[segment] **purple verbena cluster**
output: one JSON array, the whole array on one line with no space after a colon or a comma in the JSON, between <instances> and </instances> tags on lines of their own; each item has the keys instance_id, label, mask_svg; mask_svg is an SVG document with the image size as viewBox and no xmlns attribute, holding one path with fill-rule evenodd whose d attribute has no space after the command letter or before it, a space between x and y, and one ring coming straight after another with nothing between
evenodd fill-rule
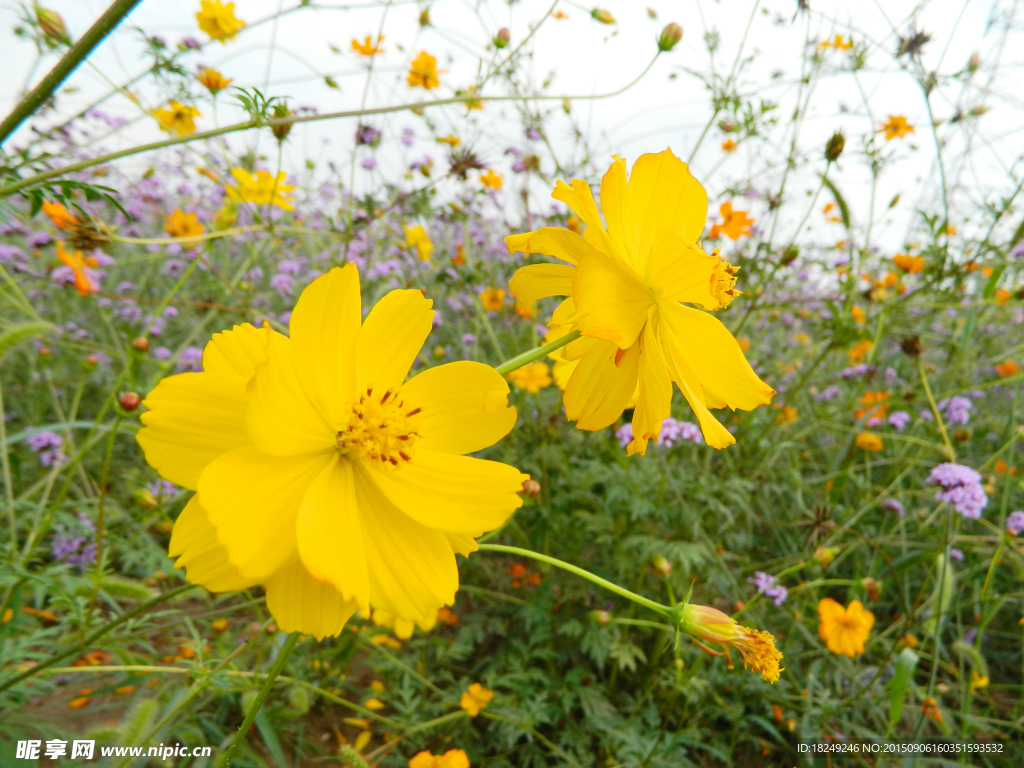
<instances>
[{"instance_id":1,"label":"purple verbena cluster","mask_svg":"<svg viewBox=\"0 0 1024 768\"><path fill-rule=\"evenodd\" d=\"M978 519L988 500L982 487L980 474L972 468L948 462L937 466L930 473L927 481L928 485L941 486L935 496L936 500L949 502L964 518Z\"/></svg>"},{"instance_id":2,"label":"purple verbena cluster","mask_svg":"<svg viewBox=\"0 0 1024 768\"><path fill-rule=\"evenodd\" d=\"M780 584L777 578L764 572L758 571L751 577L747 581L755 586L758 592L774 599L774 604L777 606L782 604L788 598L788 592L787 588Z\"/></svg>"}]
</instances>

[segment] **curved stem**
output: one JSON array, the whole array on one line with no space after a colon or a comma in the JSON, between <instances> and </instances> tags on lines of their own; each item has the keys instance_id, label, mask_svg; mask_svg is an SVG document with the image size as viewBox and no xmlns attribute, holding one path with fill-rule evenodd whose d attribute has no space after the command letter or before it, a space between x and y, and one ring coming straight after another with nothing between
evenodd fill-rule
<instances>
[{"instance_id":1,"label":"curved stem","mask_svg":"<svg viewBox=\"0 0 1024 768\"><path fill-rule=\"evenodd\" d=\"M577 329L550 343L519 355L494 368L499 374L504 375L535 361L579 338L581 334Z\"/></svg>"},{"instance_id":2,"label":"curved stem","mask_svg":"<svg viewBox=\"0 0 1024 768\"><path fill-rule=\"evenodd\" d=\"M921 360L917 358L917 365L920 377L927 397L948 453L948 457L951 462L956 462L956 455L948 434L942 415L937 406L929 385Z\"/></svg>"}]
</instances>

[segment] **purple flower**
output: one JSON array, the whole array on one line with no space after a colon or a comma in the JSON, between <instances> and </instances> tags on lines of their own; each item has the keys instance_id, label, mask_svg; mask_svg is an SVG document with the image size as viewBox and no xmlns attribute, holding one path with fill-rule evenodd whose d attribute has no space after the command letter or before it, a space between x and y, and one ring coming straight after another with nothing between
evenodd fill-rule
<instances>
[{"instance_id":1,"label":"purple flower","mask_svg":"<svg viewBox=\"0 0 1024 768\"><path fill-rule=\"evenodd\" d=\"M95 526L85 514L81 513L77 516L80 524L87 531L85 536L69 536L64 526L59 524L54 527L54 534L51 539L51 555L57 562L66 562L83 570L92 566L96 558Z\"/></svg>"},{"instance_id":2,"label":"purple flower","mask_svg":"<svg viewBox=\"0 0 1024 768\"><path fill-rule=\"evenodd\" d=\"M270 287L275 290L280 294L286 296L291 296L294 290L295 282L294 278L286 274L278 273L273 276L270 280Z\"/></svg>"},{"instance_id":3,"label":"purple flower","mask_svg":"<svg viewBox=\"0 0 1024 768\"><path fill-rule=\"evenodd\" d=\"M978 635L978 631L975 629L969 629L964 633L963 640L965 644L969 645L973 645Z\"/></svg>"},{"instance_id":4,"label":"purple flower","mask_svg":"<svg viewBox=\"0 0 1024 768\"><path fill-rule=\"evenodd\" d=\"M949 554L952 559L959 561L964 561L964 553L960 550L955 548L951 548Z\"/></svg>"},{"instance_id":5,"label":"purple flower","mask_svg":"<svg viewBox=\"0 0 1024 768\"><path fill-rule=\"evenodd\" d=\"M658 442L668 448L670 448L678 440L680 435L678 423L675 419L669 417L663 420Z\"/></svg>"},{"instance_id":6,"label":"purple flower","mask_svg":"<svg viewBox=\"0 0 1024 768\"><path fill-rule=\"evenodd\" d=\"M376 159L372 157L365 157L360 163L363 168L367 170L371 170L376 167L377 163Z\"/></svg>"},{"instance_id":7,"label":"purple flower","mask_svg":"<svg viewBox=\"0 0 1024 768\"><path fill-rule=\"evenodd\" d=\"M411 128L407 127L403 129L402 136L400 140L403 145L408 146L412 146L414 139L415 131Z\"/></svg>"},{"instance_id":8,"label":"purple flower","mask_svg":"<svg viewBox=\"0 0 1024 768\"><path fill-rule=\"evenodd\" d=\"M285 275L295 276L299 274L303 268L303 264L301 260L295 259L293 260L282 260L278 265L278 272Z\"/></svg>"},{"instance_id":9,"label":"purple flower","mask_svg":"<svg viewBox=\"0 0 1024 768\"><path fill-rule=\"evenodd\" d=\"M776 606L781 605L788 598L788 590L778 582L777 578L766 573L758 571L750 578L747 581L757 587L757 592L773 598Z\"/></svg>"},{"instance_id":10,"label":"purple flower","mask_svg":"<svg viewBox=\"0 0 1024 768\"><path fill-rule=\"evenodd\" d=\"M155 497L160 498L161 496L169 498L175 496L180 487L169 481L161 479L157 479L149 484L148 489Z\"/></svg>"},{"instance_id":11,"label":"purple flower","mask_svg":"<svg viewBox=\"0 0 1024 768\"><path fill-rule=\"evenodd\" d=\"M34 452L39 453L39 460L42 465L48 467L58 465L66 461L67 457L61 449L65 440L54 432L44 431L29 436L26 441L30 449Z\"/></svg>"},{"instance_id":12,"label":"purple flower","mask_svg":"<svg viewBox=\"0 0 1024 768\"><path fill-rule=\"evenodd\" d=\"M203 350L194 346L187 346L181 353L178 358L178 366L180 370L201 372L203 370L202 365Z\"/></svg>"},{"instance_id":13,"label":"purple flower","mask_svg":"<svg viewBox=\"0 0 1024 768\"><path fill-rule=\"evenodd\" d=\"M1021 531L1024 531L1024 511L1014 511L1009 514L1006 521L1006 529L1011 535L1015 536L1020 535Z\"/></svg>"},{"instance_id":14,"label":"purple flower","mask_svg":"<svg viewBox=\"0 0 1024 768\"><path fill-rule=\"evenodd\" d=\"M905 508L896 498L886 498L881 504L882 508L888 511L895 512L898 516L903 517L905 514Z\"/></svg>"},{"instance_id":15,"label":"purple flower","mask_svg":"<svg viewBox=\"0 0 1024 768\"><path fill-rule=\"evenodd\" d=\"M365 125L358 125L356 133L356 145L378 146L382 136L381 131L371 126Z\"/></svg>"},{"instance_id":16,"label":"purple flower","mask_svg":"<svg viewBox=\"0 0 1024 768\"><path fill-rule=\"evenodd\" d=\"M167 359L171 357L172 355L171 351L166 347L160 346L153 349L153 357L160 360Z\"/></svg>"},{"instance_id":17,"label":"purple flower","mask_svg":"<svg viewBox=\"0 0 1024 768\"><path fill-rule=\"evenodd\" d=\"M866 364L863 363L846 368L841 372L841 377L847 379L856 376L861 376L867 373L869 366Z\"/></svg>"},{"instance_id":18,"label":"purple flower","mask_svg":"<svg viewBox=\"0 0 1024 768\"><path fill-rule=\"evenodd\" d=\"M950 502L959 514L967 518L978 519L987 503L987 497L981 485L981 477L979 473L968 467L948 462L934 467L927 480L927 484L941 486L935 496L936 500Z\"/></svg>"},{"instance_id":19,"label":"purple flower","mask_svg":"<svg viewBox=\"0 0 1024 768\"><path fill-rule=\"evenodd\" d=\"M973 408L973 405L969 399L959 396L955 396L941 401L937 404L938 409L942 412L947 422L954 424L967 424L970 419L970 412Z\"/></svg>"},{"instance_id":20,"label":"purple flower","mask_svg":"<svg viewBox=\"0 0 1024 768\"><path fill-rule=\"evenodd\" d=\"M196 50L201 48L201 44L199 40L193 37L186 37L181 40L180 45L182 48L190 50Z\"/></svg>"},{"instance_id":21,"label":"purple flower","mask_svg":"<svg viewBox=\"0 0 1024 768\"><path fill-rule=\"evenodd\" d=\"M476 344L477 338L474 334L467 333L462 336L462 342L467 345Z\"/></svg>"},{"instance_id":22,"label":"purple flower","mask_svg":"<svg viewBox=\"0 0 1024 768\"><path fill-rule=\"evenodd\" d=\"M526 130L526 137L531 140L541 140L541 134L535 127L531 127Z\"/></svg>"},{"instance_id":23,"label":"purple flower","mask_svg":"<svg viewBox=\"0 0 1024 768\"><path fill-rule=\"evenodd\" d=\"M631 423L627 422L620 427L615 433L616 438L618 439L621 447L625 448L633 439L633 429Z\"/></svg>"},{"instance_id":24,"label":"purple flower","mask_svg":"<svg viewBox=\"0 0 1024 768\"><path fill-rule=\"evenodd\" d=\"M820 401L830 401L840 393L839 387L833 385L818 393L813 394L814 399Z\"/></svg>"},{"instance_id":25,"label":"purple flower","mask_svg":"<svg viewBox=\"0 0 1024 768\"><path fill-rule=\"evenodd\" d=\"M908 424L911 419L911 417L909 413L905 411L896 411L891 413L888 419L888 423L894 428L899 431L903 429Z\"/></svg>"}]
</instances>

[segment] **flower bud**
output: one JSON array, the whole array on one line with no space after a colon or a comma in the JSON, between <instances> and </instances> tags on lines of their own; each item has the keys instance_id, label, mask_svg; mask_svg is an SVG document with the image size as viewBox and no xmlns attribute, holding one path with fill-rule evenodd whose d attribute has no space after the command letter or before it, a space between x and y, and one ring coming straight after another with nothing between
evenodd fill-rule
<instances>
[{"instance_id":1,"label":"flower bud","mask_svg":"<svg viewBox=\"0 0 1024 768\"><path fill-rule=\"evenodd\" d=\"M528 479L523 484L522 491L529 498L535 498L540 494L541 490L540 484L536 480Z\"/></svg>"},{"instance_id":2,"label":"flower bud","mask_svg":"<svg viewBox=\"0 0 1024 768\"><path fill-rule=\"evenodd\" d=\"M671 574L673 567L672 562L663 556L659 555L654 560L652 566L655 572L659 575L665 577L669 576Z\"/></svg>"},{"instance_id":3,"label":"flower bud","mask_svg":"<svg viewBox=\"0 0 1024 768\"><path fill-rule=\"evenodd\" d=\"M84 361L84 365L88 370L94 368L98 365L99 361L99 357L94 354L90 354L85 357Z\"/></svg>"},{"instance_id":4,"label":"flower bud","mask_svg":"<svg viewBox=\"0 0 1024 768\"><path fill-rule=\"evenodd\" d=\"M603 24L610 25L616 23L616 20L610 12L606 10L596 8L591 11L591 17L595 20Z\"/></svg>"},{"instance_id":5,"label":"flower bud","mask_svg":"<svg viewBox=\"0 0 1024 768\"><path fill-rule=\"evenodd\" d=\"M609 624L611 620L611 615L608 611L602 610L594 610L588 614L592 621L603 626Z\"/></svg>"},{"instance_id":6,"label":"flower bud","mask_svg":"<svg viewBox=\"0 0 1024 768\"><path fill-rule=\"evenodd\" d=\"M871 600L878 600L882 590L882 586L880 582L870 577L861 578L861 584Z\"/></svg>"},{"instance_id":7,"label":"flower bud","mask_svg":"<svg viewBox=\"0 0 1024 768\"><path fill-rule=\"evenodd\" d=\"M142 398L136 392L127 392L122 394L118 401L121 408L127 411L133 411L138 408L142 401Z\"/></svg>"},{"instance_id":8,"label":"flower bud","mask_svg":"<svg viewBox=\"0 0 1024 768\"><path fill-rule=\"evenodd\" d=\"M220 633L226 631L228 627L228 621L224 618L220 618L211 623L211 629L216 632Z\"/></svg>"},{"instance_id":9,"label":"flower bud","mask_svg":"<svg viewBox=\"0 0 1024 768\"><path fill-rule=\"evenodd\" d=\"M784 250L781 256L781 263L783 266L787 266L796 260L799 256L799 246L790 243Z\"/></svg>"},{"instance_id":10,"label":"flower bud","mask_svg":"<svg viewBox=\"0 0 1024 768\"><path fill-rule=\"evenodd\" d=\"M838 549L834 547L830 547L818 546L814 553L813 560L823 568L832 563L838 553Z\"/></svg>"},{"instance_id":11,"label":"flower bud","mask_svg":"<svg viewBox=\"0 0 1024 768\"><path fill-rule=\"evenodd\" d=\"M46 38L46 42L52 46L60 44L68 44L71 42L67 32L65 24L62 17L56 12L37 5L36 10L37 23L40 30Z\"/></svg>"},{"instance_id":12,"label":"flower bud","mask_svg":"<svg viewBox=\"0 0 1024 768\"><path fill-rule=\"evenodd\" d=\"M493 39L493 43L497 49L502 49L508 46L510 39L510 31L506 28L501 28Z\"/></svg>"},{"instance_id":13,"label":"flower bud","mask_svg":"<svg viewBox=\"0 0 1024 768\"><path fill-rule=\"evenodd\" d=\"M292 123L272 125L272 132L279 142L283 142L287 137L291 130L293 125ZM284 104L274 104L272 110L272 118L275 119L291 117L292 113Z\"/></svg>"},{"instance_id":14,"label":"flower bud","mask_svg":"<svg viewBox=\"0 0 1024 768\"><path fill-rule=\"evenodd\" d=\"M902 351L908 356L914 358L919 357L922 351L922 344L919 336L912 336L903 339L900 343Z\"/></svg>"},{"instance_id":15,"label":"flower bud","mask_svg":"<svg viewBox=\"0 0 1024 768\"><path fill-rule=\"evenodd\" d=\"M149 347L149 342L148 338L139 336L135 338L131 343L132 347L136 350L142 352L146 352Z\"/></svg>"},{"instance_id":16,"label":"flower bud","mask_svg":"<svg viewBox=\"0 0 1024 768\"><path fill-rule=\"evenodd\" d=\"M828 140L827 140L824 153L825 157L828 162L834 162L839 158L843 151L845 146L845 137L842 131L836 130Z\"/></svg>"},{"instance_id":17,"label":"flower bud","mask_svg":"<svg viewBox=\"0 0 1024 768\"><path fill-rule=\"evenodd\" d=\"M659 51L666 52L671 51L681 40L683 36L683 30L681 26L675 23L670 23L664 27L658 39L657 43Z\"/></svg>"}]
</instances>

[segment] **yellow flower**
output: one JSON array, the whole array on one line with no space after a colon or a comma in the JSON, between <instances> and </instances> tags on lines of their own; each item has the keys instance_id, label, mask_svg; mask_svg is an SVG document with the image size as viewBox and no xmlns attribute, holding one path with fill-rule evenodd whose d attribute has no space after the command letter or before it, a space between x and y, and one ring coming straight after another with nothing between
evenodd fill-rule
<instances>
[{"instance_id":1,"label":"yellow flower","mask_svg":"<svg viewBox=\"0 0 1024 768\"><path fill-rule=\"evenodd\" d=\"M711 239L717 239L723 233L731 239L736 240L742 236L750 234L751 226L756 220L749 218L746 211L734 211L731 202L723 202L720 207L720 214L723 218L723 222L714 224L708 236Z\"/></svg>"},{"instance_id":2,"label":"yellow flower","mask_svg":"<svg viewBox=\"0 0 1024 768\"><path fill-rule=\"evenodd\" d=\"M373 43L371 35L367 35L363 43L361 43L356 39L351 39L351 46L360 56L370 57L384 52L380 45L384 39L384 35L378 35L376 43Z\"/></svg>"},{"instance_id":3,"label":"yellow flower","mask_svg":"<svg viewBox=\"0 0 1024 768\"><path fill-rule=\"evenodd\" d=\"M209 68L202 68L197 77L200 83L209 90L214 96L220 91L226 89L233 81L233 79L226 79L219 71Z\"/></svg>"},{"instance_id":4,"label":"yellow flower","mask_svg":"<svg viewBox=\"0 0 1024 768\"><path fill-rule=\"evenodd\" d=\"M852 658L856 655L864 653L864 646L876 618L871 612L864 609L860 601L854 599L846 608L831 598L823 598L818 605L818 612L820 619L819 634L831 652Z\"/></svg>"},{"instance_id":5,"label":"yellow flower","mask_svg":"<svg viewBox=\"0 0 1024 768\"><path fill-rule=\"evenodd\" d=\"M459 146L461 144L461 140L458 136L450 135L445 137L440 137L435 140L439 143L443 143L453 147Z\"/></svg>"},{"instance_id":6,"label":"yellow flower","mask_svg":"<svg viewBox=\"0 0 1024 768\"><path fill-rule=\"evenodd\" d=\"M203 371L167 377L149 394L138 440L150 464L166 479L196 492L175 523L169 553L191 581L219 593L266 584L267 606L281 630L323 637L337 635L358 607L368 617L371 605L403 620L425 621L436 617L439 606L453 603L459 580L455 556L476 551L475 537L502 525L522 502L517 493L527 477L511 466L464 456L503 439L515 423L516 409L507 407L508 384L490 366L466 361L433 367L404 381L432 327L431 303L417 290L395 290L383 297L362 322L359 272L352 263L322 275L304 290L290 319L291 337L245 324L215 335L204 350Z\"/></svg>"},{"instance_id":7,"label":"yellow flower","mask_svg":"<svg viewBox=\"0 0 1024 768\"><path fill-rule=\"evenodd\" d=\"M851 362L856 362L863 361L866 357L867 353L872 349L874 343L870 340L861 340L848 351L848 357Z\"/></svg>"},{"instance_id":8,"label":"yellow flower","mask_svg":"<svg viewBox=\"0 0 1024 768\"><path fill-rule=\"evenodd\" d=\"M438 610L431 611L424 618L415 621L398 618L386 611L378 608L373 611L372 619L375 625L384 627L393 628L396 637L406 640L412 637L415 626L419 626L423 632L430 632L437 624Z\"/></svg>"},{"instance_id":9,"label":"yellow flower","mask_svg":"<svg viewBox=\"0 0 1024 768\"><path fill-rule=\"evenodd\" d=\"M408 763L408 768L470 768L470 763L467 755L464 750L452 749L441 755L434 755L427 751L422 751L411 758Z\"/></svg>"},{"instance_id":10,"label":"yellow flower","mask_svg":"<svg viewBox=\"0 0 1024 768\"><path fill-rule=\"evenodd\" d=\"M822 49L833 48L840 50L847 50L852 48L852 39L842 37L844 36L836 34L833 40L829 41L827 40L820 43L818 47Z\"/></svg>"},{"instance_id":11,"label":"yellow flower","mask_svg":"<svg viewBox=\"0 0 1024 768\"><path fill-rule=\"evenodd\" d=\"M426 231L422 225L418 225L412 228L405 227L406 239L407 246L416 249L419 260L429 261L430 257L434 250L434 247Z\"/></svg>"},{"instance_id":12,"label":"yellow flower","mask_svg":"<svg viewBox=\"0 0 1024 768\"><path fill-rule=\"evenodd\" d=\"M205 232L205 228L199 223L196 212L186 213L179 208L174 210L171 214L165 217L165 230L169 236L176 238L193 237L201 235Z\"/></svg>"},{"instance_id":13,"label":"yellow flower","mask_svg":"<svg viewBox=\"0 0 1024 768\"><path fill-rule=\"evenodd\" d=\"M295 189L295 185L285 185L285 172L279 172L276 179L266 170L257 170L253 175L242 168L233 168L232 175L237 182L239 186L226 186L225 191L229 199L238 202L250 202L258 205L273 204L285 210L293 210L293 198L289 193Z\"/></svg>"},{"instance_id":14,"label":"yellow flower","mask_svg":"<svg viewBox=\"0 0 1024 768\"><path fill-rule=\"evenodd\" d=\"M884 133L887 141L897 138L901 138L910 133L914 132L914 127L908 123L904 116L897 116L889 115L887 120L875 133Z\"/></svg>"},{"instance_id":15,"label":"yellow flower","mask_svg":"<svg viewBox=\"0 0 1024 768\"><path fill-rule=\"evenodd\" d=\"M834 547L819 546L816 549L812 557L813 560L823 568L827 568L834 560L839 550Z\"/></svg>"},{"instance_id":16,"label":"yellow flower","mask_svg":"<svg viewBox=\"0 0 1024 768\"><path fill-rule=\"evenodd\" d=\"M94 257L83 257L83 251L75 250L73 255L65 250L63 241L58 241L56 248L56 255L61 262L72 269L74 276L74 284L77 291L81 296L86 296L90 293L96 292L100 289L86 268L95 268L99 265Z\"/></svg>"},{"instance_id":17,"label":"yellow flower","mask_svg":"<svg viewBox=\"0 0 1024 768\"><path fill-rule=\"evenodd\" d=\"M479 297L483 308L487 311L500 311L504 308L505 298L506 295L504 290L491 287L479 293Z\"/></svg>"},{"instance_id":18,"label":"yellow flower","mask_svg":"<svg viewBox=\"0 0 1024 768\"><path fill-rule=\"evenodd\" d=\"M851 310L851 314L854 320L858 324L864 324L866 320L866 315L863 309L857 305L853 305Z\"/></svg>"},{"instance_id":19,"label":"yellow flower","mask_svg":"<svg viewBox=\"0 0 1024 768\"><path fill-rule=\"evenodd\" d=\"M774 636L767 632L742 626L729 616L714 608L688 603L683 610L680 629L692 637L701 649L716 655L723 655L705 647L702 643L710 643L722 646L725 650L730 669L732 666L730 648L738 651L745 666L761 674L763 680L773 683L777 681L783 668L778 667L783 655L776 649Z\"/></svg>"},{"instance_id":20,"label":"yellow flower","mask_svg":"<svg viewBox=\"0 0 1024 768\"><path fill-rule=\"evenodd\" d=\"M995 302L998 306L1003 306L1008 303L1012 296L1011 292L1000 287L995 293L993 297Z\"/></svg>"},{"instance_id":21,"label":"yellow flower","mask_svg":"<svg viewBox=\"0 0 1024 768\"><path fill-rule=\"evenodd\" d=\"M368 709L374 711L378 711L385 708L387 706L377 698L371 698L364 703L364 706Z\"/></svg>"},{"instance_id":22,"label":"yellow flower","mask_svg":"<svg viewBox=\"0 0 1024 768\"><path fill-rule=\"evenodd\" d=\"M154 110L153 117L157 119L162 129L170 133L176 133L179 137L195 132L196 128L194 118L201 115L197 108L185 105L172 100L167 108Z\"/></svg>"},{"instance_id":23,"label":"yellow flower","mask_svg":"<svg viewBox=\"0 0 1024 768\"><path fill-rule=\"evenodd\" d=\"M517 388L534 394L551 385L552 381L548 364L541 362L535 362L517 369L509 374L509 378L514 382Z\"/></svg>"},{"instance_id":24,"label":"yellow flower","mask_svg":"<svg viewBox=\"0 0 1024 768\"><path fill-rule=\"evenodd\" d=\"M883 448L883 441L881 437L875 433L863 432L857 435L855 439L855 445L860 449L871 452L880 452Z\"/></svg>"},{"instance_id":25,"label":"yellow flower","mask_svg":"<svg viewBox=\"0 0 1024 768\"><path fill-rule=\"evenodd\" d=\"M892 258L897 267L905 272L914 274L922 272L925 266L925 262L922 256L913 256L909 254L897 254Z\"/></svg>"},{"instance_id":26,"label":"yellow flower","mask_svg":"<svg viewBox=\"0 0 1024 768\"><path fill-rule=\"evenodd\" d=\"M775 423L781 425L787 425L795 422L798 418L798 409L792 406L785 405L775 420Z\"/></svg>"},{"instance_id":27,"label":"yellow flower","mask_svg":"<svg viewBox=\"0 0 1024 768\"><path fill-rule=\"evenodd\" d=\"M411 87L420 87L429 90L439 87L438 75L446 71L436 69L437 62L435 57L421 50L417 57L411 62L407 77L407 84Z\"/></svg>"},{"instance_id":28,"label":"yellow flower","mask_svg":"<svg viewBox=\"0 0 1024 768\"><path fill-rule=\"evenodd\" d=\"M609 11L602 9L596 9L596 8L591 11L591 17L602 24L610 25L616 23L614 16Z\"/></svg>"},{"instance_id":29,"label":"yellow flower","mask_svg":"<svg viewBox=\"0 0 1024 768\"><path fill-rule=\"evenodd\" d=\"M479 178L481 184L485 187L497 190L501 188L503 183L503 175L494 173L493 169L488 169L487 174L481 174Z\"/></svg>"},{"instance_id":30,"label":"yellow flower","mask_svg":"<svg viewBox=\"0 0 1024 768\"><path fill-rule=\"evenodd\" d=\"M725 307L739 292L734 290L736 269L714 254L708 255L696 245L706 221L707 196L685 164L668 151L638 158L627 181L626 162L617 157L601 183L601 199L607 228L602 222L588 184L575 179L571 186L559 181L552 197L567 204L587 226L584 238L566 229L551 227L505 238L509 251L555 256L568 264L537 264L518 269L509 284L520 305L529 310L540 297L569 295L556 312L571 330L579 330L584 336L563 348L565 359L580 361L566 386L563 400L568 418L581 429L600 430L615 422L639 386L628 453L645 453L648 439L659 437L663 420L669 416L674 381L696 414L707 443L718 449L736 441L707 409L729 407L749 410L769 402L774 393L751 369L734 337L709 311Z\"/></svg>"},{"instance_id":31,"label":"yellow flower","mask_svg":"<svg viewBox=\"0 0 1024 768\"><path fill-rule=\"evenodd\" d=\"M234 3L224 3L219 0L201 0L201 10L195 15L200 28L204 32L213 40L218 40L223 44L236 35L238 31L244 27L245 23L236 18L234 14Z\"/></svg>"},{"instance_id":32,"label":"yellow flower","mask_svg":"<svg viewBox=\"0 0 1024 768\"><path fill-rule=\"evenodd\" d=\"M494 696L494 692L485 688L479 683L474 683L469 686L468 690L462 693L460 700L460 707L467 712L470 717L475 717L490 703Z\"/></svg>"},{"instance_id":33,"label":"yellow flower","mask_svg":"<svg viewBox=\"0 0 1024 768\"><path fill-rule=\"evenodd\" d=\"M52 202L44 199L41 206L42 211L49 217L54 225L59 229L66 229L78 225L79 221L77 217L70 213L66 207L59 202Z\"/></svg>"},{"instance_id":34,"label":"yellow flower","mask_svg":"<svg viewBox=\"0 0 1024 768\"><path fill-rule=\"evenodd\" d=\"M995 371L1000 378L1004 378L1016 375L1019 371L1019 369L1015 362L1011 359L1008 359L1003 363L993 365Z\"/></svg>"},{"instance_id":35,"label":"yellow flower","mask_svg":"<svg viewBox=\"0 0 1024 768\"><path fill-rule=\"evenodd\" d=\"M858 419L864 418L871 419L883 419L887 416L890 405L888 404L889 391L867 391L858 402L865 407L857 410L854 417Z\"/></svg>"},{"instance_id":36,"label":"yellow flower","mask_svg":"<svg viewBox=\"0 0 1024 768\"><path fill-rule=\"evenodd\" d=\"M928 696L922 703L922 710L924 715L938 723L943 723L943 716L935 698Z\"/></svg>"},{"instance_id":37,"label":"yellow flower","mask_svg":"<svg viewBox=\"0 0 1024 768\"><path fill-rule=\"evenodd\" d=\"M730 152L734 150L738 143L730 137L721 143L721 149L726 152Z\"/></svg>"},{"instance_id":38,"label":"yellow flower","mask_svg":"<svg viewBox=\"0 0 1024 768\"><path fill-rule=\"evenodd\" d=\"M986 687L990 684L989 676L982 676L976 671L972 671L972 679L970 685L971 692Z\"/></svg>"}]
</instances>

